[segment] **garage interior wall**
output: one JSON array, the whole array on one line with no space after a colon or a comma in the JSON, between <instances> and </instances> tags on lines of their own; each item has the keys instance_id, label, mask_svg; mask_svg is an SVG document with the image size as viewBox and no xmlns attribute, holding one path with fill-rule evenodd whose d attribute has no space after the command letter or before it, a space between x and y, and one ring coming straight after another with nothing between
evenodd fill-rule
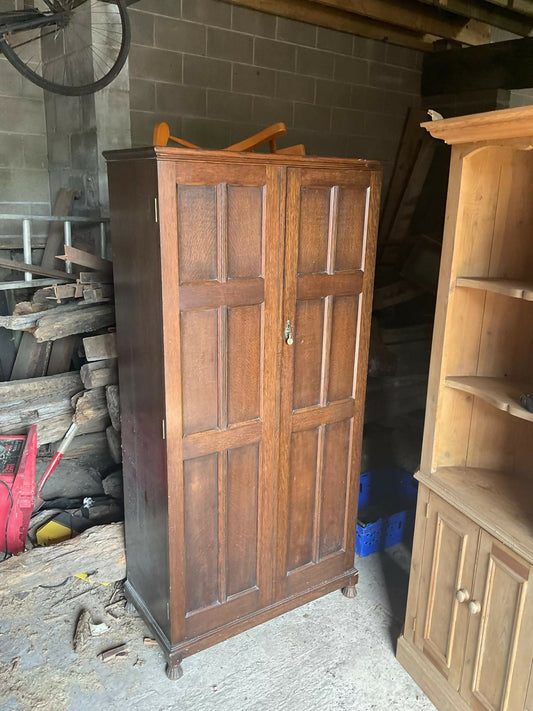
<instances>
[{"instance_id":1,"label":"garage interior wall","mask_svg":"<svg viewBox=\"0 0 533 711\"><path fill-rule=\"evenodd\" d=\"M136 146L150 144L154 123L162 120L170 124L172 134L206 148L221 148L240 140L274 122L284 121L289 129L287 138L279 144L304 143L309 154L376 159L385 162L385 177L389 175L408 107L419 103L423 53L230 5L216 0L142 0L129 8L132 25L132 45L129 59L132 144Z\"/></svg>"}]
</instances>

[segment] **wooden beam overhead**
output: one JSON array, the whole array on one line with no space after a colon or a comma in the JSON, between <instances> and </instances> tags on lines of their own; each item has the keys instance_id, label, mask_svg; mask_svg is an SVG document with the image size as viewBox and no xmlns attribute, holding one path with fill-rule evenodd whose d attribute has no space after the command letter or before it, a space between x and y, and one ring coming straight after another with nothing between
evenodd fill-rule
<instances>
[{"instance_id":1,"label":"wooden beam overhead","mask_svg":"<svg viewBox=\"0 0 533 711\"><path fill-rule=\"evenodd\" d=\"M533 36L504 42L489 44L483 46L437 52L425 56L422 77L422 96L452 93L477 89L516 89L533 87Z\"/></svg>"},{"instance_id":2,"label":"wooden beam overhead","mask_svg":"<svg viewBox=\"0 0 533 711\"><path fill-rule=\"evenodd\" d=\"M413 49L429 52L433 50L433 42L441 37L437 35L413 32L397 27L392 24L374 20L320 4L311 0L223 0L227 2L271 14L348 33Z\"/></svg>"},{"instance_id":3,"label":"wooden beam overhead","mask_svg":"<svg viewBox=\"0 0 533 711\"><path fill-rule=\"evenodd\" d=\"M487 0L487 1L500 7L504 6L505 7L516 12L524 14L529 16L533 18L533 5L531 0Z\"/></svg>"},{"instance_id":4,"label":"wooden beam overhead","mask_svg":"<svg viewBox=\"0 0 533 711\"><path fill-rule=\"evenodd\" d=\"M499 5L490 4L484 0L417 0L421 3L444 9L449 12L466 17L474 19L492 26L500 28L524 37L528 36L533 29L533 17L513 11ZM516 8L519 8L515 1ZM530 0L526 1L530 4Z\"/></svg>"},{"instance_id":5,"label":"wooden beam overhead","mask_svg":"<svg viewBox=\"0 0 533 711\"><path fill-rule=\"evenodd\" d=\"M429 34L470 45L478 45L490 42L491 29L489 25L478 21L464 18L444 11L439 8L426 6L416 0L404 0L400 4L394 0L312 0L316 3L331 7L381 22L385 22L399 27L424 34Z\"/></svg>"}]
</instances>

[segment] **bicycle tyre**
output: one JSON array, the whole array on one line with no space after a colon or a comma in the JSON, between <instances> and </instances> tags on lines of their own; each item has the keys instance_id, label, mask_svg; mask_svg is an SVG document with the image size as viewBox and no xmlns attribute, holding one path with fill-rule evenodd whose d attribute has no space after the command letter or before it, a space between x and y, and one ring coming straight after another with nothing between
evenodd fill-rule
<instances>
[{"instance_id":1,"label":"bicycle tyre","mask_svg":"<svg viewBox=\"0 0 533 711\"><path fill-rule=\"evenodd\" d=\"M102 76L95 80L75 85L71 83L62 83L50 80L33 69L19 55L7 40L5 36L0 41L0 50L11 64L26 78L47 91L68 96L81 96L96 92L110 84L117 76L126 62L130 46L131 35L130 24L125 0L83 0L76 9L88 2L108 6L116 6L120 27L120 45L111 65ZM56 34L67 30L72 23L68 23L65 28L58 29ZM92 51L92 66L94 69L94 47L91 43ZM40 41L40 37L36 37L32 41ZM11 35L21 35L18 32Z\"/></svg>"}]
</instances>

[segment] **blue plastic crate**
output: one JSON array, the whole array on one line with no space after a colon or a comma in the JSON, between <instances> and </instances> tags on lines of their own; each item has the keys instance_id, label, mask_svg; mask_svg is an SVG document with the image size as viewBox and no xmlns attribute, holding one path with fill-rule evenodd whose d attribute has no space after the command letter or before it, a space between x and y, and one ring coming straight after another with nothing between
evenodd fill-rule
<instances>
[{"instance_id":1,"label":"blue plastic crate","mask_svg":"<svg viewBox=\"0 0 533 711\"><path fill-rule=\"evenodd\" d=\"M361 519L357 521L356 550L357 555L364 557L376 552L381 551L411 537L414 529L415 508L408 508L397 512L380 516L374 521L365 522L363 512Z\"/></svg>"}]
</instances>

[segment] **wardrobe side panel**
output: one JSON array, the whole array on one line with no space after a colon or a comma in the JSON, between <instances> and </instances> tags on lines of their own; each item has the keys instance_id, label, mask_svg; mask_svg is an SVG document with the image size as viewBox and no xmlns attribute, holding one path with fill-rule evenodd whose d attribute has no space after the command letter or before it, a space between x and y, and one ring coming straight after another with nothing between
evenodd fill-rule
<instances>
[{"instance_id":1,"label":"wardrobe side panel","mask_svg":"<svg viewBox=\"0 0 533 711\"><path fill-rule=\"evenodd\" d=\"M149 611L166 635L170 635L167 607L169 597L167 483L166 458L162 429L164 414L164 395L159 228L155 220L155 199L157 195L157 173L155 160L131 160L108 163L115 292L123 455L125 526L128 582L142 599Z\"/></svg>"}]
</instances>

